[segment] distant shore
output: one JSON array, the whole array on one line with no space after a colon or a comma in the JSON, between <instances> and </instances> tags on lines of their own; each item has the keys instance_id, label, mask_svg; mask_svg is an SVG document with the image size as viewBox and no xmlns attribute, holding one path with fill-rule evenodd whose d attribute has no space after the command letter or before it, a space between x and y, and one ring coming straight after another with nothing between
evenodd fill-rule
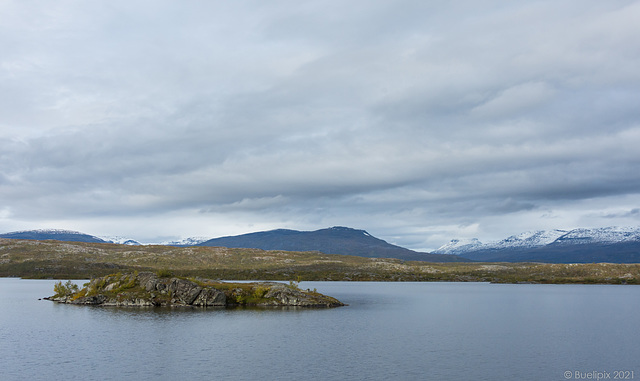
<instances>
[{"instance_id":1,"label":"distant shore","mask_svg":"<svg viewBox=\"0 0 640 381\"><path fill-rule=\"evenodd\" d=\"M235 249L219 247L191 247L181 248L162 246L131 246L112 244L50 241L2 240L0 244L0 276L42 279L87 279L118 273L168 270L177 276L216 279L306 281L440 281L514 283L572 283L595 284L640 284L640 264L621 264L601 263L579 264L517 263L438 263L324 254L316 252L267 251L256 249Z\"/></svg>"}]
</instances>

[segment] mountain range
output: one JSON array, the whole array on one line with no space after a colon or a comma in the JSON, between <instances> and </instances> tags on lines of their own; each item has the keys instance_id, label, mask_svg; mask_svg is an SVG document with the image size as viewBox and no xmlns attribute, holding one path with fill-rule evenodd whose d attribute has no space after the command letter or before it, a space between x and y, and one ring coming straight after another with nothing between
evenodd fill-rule
<instances>
[{"instance_id":1,"label":"mountain range","mask_svg":"<svg viewBox=\"0 0 640 381\"><path fill-rule=\"evenodd\" d=\"M212 239L190 238L183 240L162 243L169 246L214 246L234 248L253 248L265 250L304 251L314 251L329 254L337 254L376 258L393 258L410 261L447 262L470 262L466 258L448 254L435 254L418 252L391 244L370 235L367 231L343 227L334 227L315 231L301 231L282 229ZM139 242L121 237L102 238L78 232L66 230L32 230L0 234L0 238L43 240L76 241L85 242L139 245Z\"/></svg>"},{"instance_id":2,"label":"mountain range","mask_svg":"<svg viewBox=\"0 0 640 381\"><path fill-rule=\"evenodd\" d=\"M454 239L431 253L419 252L391 244L372 236L364 230L341 227L334 227L313 231L303 231L280 229L211 239L196 237L161 243L170 246L217 246L235 248L254 248L266 250L315 251L327 254L338 254L377 258L392 258L436 262L463 262L467 261L500 262L588 263L597 262L624 263L640 263L640 227L611 227L588 229L561 230L557 229L526 232L508 237L497 242L483 243L476 238L463 240ZM69 230L50 229L22 231L0 234L0 238L71 241L136 245L142 244L132 239L120 237L99 237Z\"/></svg>"},{"instance_id":3,"label":"mountain range","mask_svg":"<svg viewBox=\"0 0 640 381\"><path fill-rule=\"evenodd\" d=\"M546 230L527 232L511 236L499 241L488 243L482 243L476 238L465 240L454 239L433 252L445 254L452 254L476 261L491 262L536 262L559 263L582 263L601 262L624 263L640 263L640 227L605 227L605 228L562 230Z\"/></svg>"},{"instance_id":4,"label":"mountain range","mask_svg":"<svg viewBox=\"0 0 640 381\"><path fill-rule=\"evenodd\" d=\"M111 243L129 245L143 245L139 242L125 237L100 237L76 231L59 229L40 229L36 230L18 231L0 234L0 238L13 239L42 240L52 240L74 242L101 243Z\"/></svg>"}]
</instances>

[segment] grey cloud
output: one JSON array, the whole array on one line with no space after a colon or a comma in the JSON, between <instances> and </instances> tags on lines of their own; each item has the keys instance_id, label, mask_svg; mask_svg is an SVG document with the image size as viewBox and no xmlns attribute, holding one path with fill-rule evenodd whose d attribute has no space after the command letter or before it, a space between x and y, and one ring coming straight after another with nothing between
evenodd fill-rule
<instances>
[{"instance_id":1,"label":"grey cloud","mask_svg":"<svg viewBox=\"0 0 640 381\"><path fill-rule=\"evenodd\" d=\"M640 218L640 208L634 208L629 210L621 212L615 213L609 213L602 215L602 217L612 219L627 218L631 217L634 218Z\"/></svg>"},{"instance_id":2,"label":"grey cloud","mask_svg":"<svg viewBox=\"0 0 640 381\"><path fill-rule=\"evenodd\" d=\"M226 217L229 221L261 220L261 226L282 223L314 228L326 225L351 225L392 235L400 244L406 231L407 242L426 242L419 234L474 233L467 226L477 226L479 234L501 217L526 215L536 227L548 223L534 213L557 213L567 224L588 213L577 206L612 197L621 207L638 193L640 97L638 4L626 2L571 1L561 4L454 1L449 3L416 1L232 3L177 4L163 1L150 4L121 2L73 7L65 3L37 10L25 3L5 3L0 60L0 101L0 211L11 205L11 216L0 218L5 226L24 221L110 217L109 221L178 214L186 219ZM31 13L37 22L25 23Z\"/></svg>"},{"instance_id":3,"label":"grey cloud","mask_svg":"<svg viewBox=\"0 0 640 381\"><path fill-rule=\"evenodd\" d=\"M548 101L552 98L554 90L546 84L538 82L529 82L508 88L486 102L472 109L470 114L479 116L482 118L491 118L500 117L506 114L511 116L521 114L526 110L531 109L543 102Z\"/></svg>"}]
</instances>

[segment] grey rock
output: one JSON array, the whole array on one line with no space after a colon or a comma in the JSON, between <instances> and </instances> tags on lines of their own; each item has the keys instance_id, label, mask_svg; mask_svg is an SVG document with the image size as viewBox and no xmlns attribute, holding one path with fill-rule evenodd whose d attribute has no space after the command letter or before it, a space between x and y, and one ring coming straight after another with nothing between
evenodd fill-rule
<instances>
[{"instance_id":1,"label":"grey rock","mask_svg":"<svg viewBox=\"0 0 640 381\"><path fill-rule=\"evenodd\" d=\"M226 297L224 293L216 289L212 288L204 288L200 293L197 298L193 301L192 305L197 306L209 307L210 306L226 306Z\"/></svg>"},{"instance_id":2,"label":"grey rock","mask_svg":"<svg viewBox=\"0 0 640 381\"><path fill-rule=\"evenodd\" d=\"M140 272L137 277L139 285L148 291L150 291L157 290L158 282L158 278L155 273L149 272Z\"/></svg>"},{"instance_id":3,"label":"grey rock","mask_svg":"<svg viewBox=\"0 0 640 381\"><path fill-rule=\"evenodd\" d=\"M94 305L98 305L103 304L108 301L108 299L105 295L99 294L99 295L83 297L77 299L70 302L69 303L73 304Z\"/></svg>"},{"instance_id":4,"label":"grey rock","mask_svg":"<svg viewBox=\"0 0 640 381\"><path fill-rule=\"evenodd\" d=\"M331 307L342 306L343 304L337 300L323 295L321 296L316 296L282 284L271 286L269 291L265 294L265 298L273 300L275 305L310 307Z\"/></svg>"},{"instance_id":5,"label":"grey rock","mask_svg":"<svg viewBox=\"0 0 640 381\"><path fill-rule=\"evenodd\" d=\"M190 305L194 302L201 292L202 288L195 283L184 279L172 278L168 285L167 289L180 304Z\"/></svg>"}]
</instances>

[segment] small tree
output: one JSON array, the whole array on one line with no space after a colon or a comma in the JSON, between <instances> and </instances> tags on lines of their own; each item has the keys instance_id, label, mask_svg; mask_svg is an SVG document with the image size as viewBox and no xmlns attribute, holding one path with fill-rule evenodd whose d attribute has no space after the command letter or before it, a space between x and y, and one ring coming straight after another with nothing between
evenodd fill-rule
<instances>
[{"instance_id":1,"label":"small tree","mask_svg":"<svg viewBox=\"0 0 640 381\"><path fill-rule=\"evenodd\" d=\"M299 284L301 281L301 276L297 275L295 282L294 280L290 280L289 283L289 288L296 290L299 290Z\"/></svg>"},{"instance_id":2,"label":"small tree","mask_svg":"<svg viewBox=\"0 0 640 381\"><path fill-rule=\"evenodd\" d=\"M70 280L67 281L67 282L63 284L62 281L57 282L54 286L54 290L55 294L56 297L60 297L69 296L79 291L79 288L77 284L75 284Z\"/></svg>"}]
</instances>

